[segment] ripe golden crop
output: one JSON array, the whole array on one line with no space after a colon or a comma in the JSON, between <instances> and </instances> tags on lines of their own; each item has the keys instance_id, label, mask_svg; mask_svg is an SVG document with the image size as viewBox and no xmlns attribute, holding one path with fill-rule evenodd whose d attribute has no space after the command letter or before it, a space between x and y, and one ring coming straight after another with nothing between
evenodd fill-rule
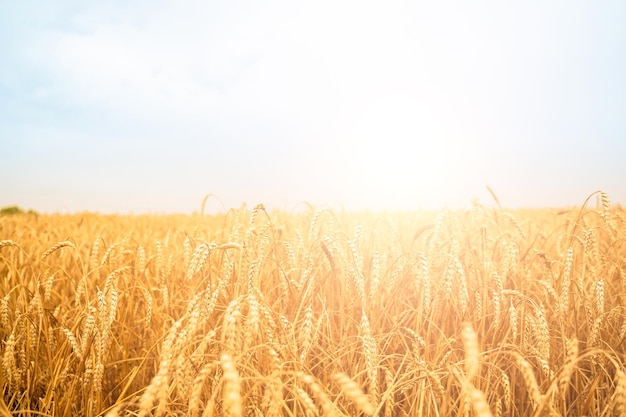
<instances>
[{"instance_id":1,"label":"ripe golden crop","mask_svg":"<svg viewBox=\"0 0 626 417\"><path fill-rule=\"evenodd\" d=\"M604 194L599 209L512 211L475 205L472 210L431 213L346 214L323 210L294 214L242 208L219 215L171 216L40 215L22 214L0 217L0 375L2 415L168 415L291 416L608 415L624 415L626 408L626 219L621 208L612 208Z\"/></svg>"}]
</instances>

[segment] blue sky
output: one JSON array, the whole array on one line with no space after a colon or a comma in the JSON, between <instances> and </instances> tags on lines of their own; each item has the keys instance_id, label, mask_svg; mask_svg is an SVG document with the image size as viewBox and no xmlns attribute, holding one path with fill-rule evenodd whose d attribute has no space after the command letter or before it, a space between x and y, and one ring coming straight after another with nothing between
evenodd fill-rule
<instances>
[{"instance_id":1,"label":"blue sky","mask_svg":"<svg viewBox=\"0 0 626 417\"><path fill-rule=\"evenodd\" d=\"M626 203L626 3L619 1L419 2L317 1L221 2L107 1L0 2L0 207L14 204L47 212L191 212L198 209L205 194L217 195L226 208L258 204L292 210L302 202L356 209L467 207L473 199L490 204L488 184L506 207L579 206L594 190L606 190L614 203ZM221 210L218 200L209 200L208 210Z\"/></svg>"}]
</instances>

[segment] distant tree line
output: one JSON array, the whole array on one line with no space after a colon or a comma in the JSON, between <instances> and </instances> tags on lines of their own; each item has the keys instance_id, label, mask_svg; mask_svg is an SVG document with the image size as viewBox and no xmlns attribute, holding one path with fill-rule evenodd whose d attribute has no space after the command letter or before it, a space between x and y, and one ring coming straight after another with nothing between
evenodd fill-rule
<instances>
[{"instance_id":1,"label":"distant tree line","mask_svg":"<svg viewBox=\"0 0 626 417\"><path fill-rule=\"evenodd\" d=\"M7 206L0 209L0 215L8 215L27 214L38 214L37 212L31 209L27 210L27 211L16 205L11 205L13 206Z\"/></svg>"}]
</instances>

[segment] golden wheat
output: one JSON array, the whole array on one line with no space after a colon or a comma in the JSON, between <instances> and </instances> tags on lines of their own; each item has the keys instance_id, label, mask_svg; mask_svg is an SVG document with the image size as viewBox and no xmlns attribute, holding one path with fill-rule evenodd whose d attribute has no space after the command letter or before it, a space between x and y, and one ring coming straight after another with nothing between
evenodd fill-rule
<instances>
[{"instance_id":1,"label":"golden wheat","mask_svg":"<svg viewBox=\"0 0 626 417\"><path fill-rule=\"evenodd\" d=\"M224 388L223 389L223 399L224 409L228 411L228 415L235 417L241 417L243 408L240 387L240 379L234 363L230 355L224 353L221 357L221 364L223 371Z\"/></svg>"},{"instance_id":2,"label":"golden wheat","mask_svg":"<svg viewBox=\"0 0 626 417\"><path fill-rule=\"evenodd\" d=\"M611 206L607 194L598 193L598 209L513 211L474 204L470 212L448 210L437 213L350 213L315 210L298 213L268 212L261 204L248 211L244 206L215 216L151 216L53 215L0 217L0 409L6 415L124 415L261 416L441 416L624 415L626 401L623 362L626 355L626 219L621 208Z\"/></svg>"},{"instance_id":3,"label":"golden wheat","mask_svg":"<svg viewBox=\"0 0 626 417\"><path fill-rule=\"evenodd\" d=\"M369 416L374 415L375 409L374 407L358 385L348 376L344 373L338 373L334 375L334 379L341 388L342 392L348 399L352 400L358 409L365 414Z\"/></svg>"}]
</instances>

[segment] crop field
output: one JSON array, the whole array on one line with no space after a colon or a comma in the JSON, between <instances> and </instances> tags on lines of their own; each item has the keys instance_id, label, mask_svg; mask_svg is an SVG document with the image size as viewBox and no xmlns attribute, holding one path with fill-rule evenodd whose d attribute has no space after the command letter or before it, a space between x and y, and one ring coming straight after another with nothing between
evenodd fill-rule
<instances>
[{"instance_id":1,"label":"crop field","mask_svg":"<svg viewBox=\"0 0 626 417\"><path fill-rule=\"evenodd\" d=\"M253 416L257 417L334 416L626 416L626 213L600 191L575 209L512 210L479 204L466 211L351 213L311 208L295 213L243 207L220 214L119 216L84 213L69 215L25 213L0 216L0 416Z\"/></svg>"}]
</instances>

